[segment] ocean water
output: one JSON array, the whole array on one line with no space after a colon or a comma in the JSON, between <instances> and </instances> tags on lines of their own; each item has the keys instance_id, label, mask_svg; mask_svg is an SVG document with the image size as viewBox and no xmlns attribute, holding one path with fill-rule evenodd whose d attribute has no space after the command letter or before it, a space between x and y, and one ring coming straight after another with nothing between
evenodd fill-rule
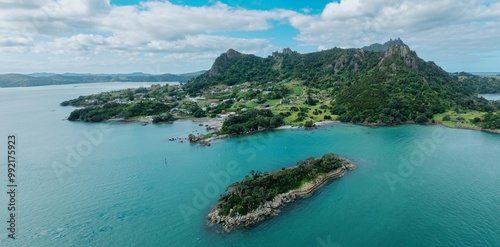
<instances>
[{"instance_id":1,"label":"ocean water","mask_svg":"<svg viewBox=\"0 0 500 247\"><path fill-rule=\"evenodd\" d=\"M496 100L500 100L500 94L480 94L479 96L484 98L488 100L494 101Z\"/></svg>"},{"instance_id":2,"label":"ocean water","mask_svg":"<svg viewBox=\"0 0 500 247\"><path fill-rule=\"evenodd\" d=\"M500 72L470 72L471 74L476 75L499 75L500 73Z\"/></svg>"},{"instance_id":3,"label":"ocean water","mask_svg":"<svg viewBox=\"0 0 500 247\"><path fill-rule=\"evenodd\" d=\"M293 129L276 131L215 141L210 148L168 140L174 137L186 138L189 133L205 131L196 123L185 121L168 125L112 124L93 124L64 121L73 108L59 106L60 102L80 95L144 84L109 83L21 88L0 88L0 163L0 246L323 246L500 246L500 135L477 131L453 129L437 126L406 125L394 127L374 128L345 124L337 124L310 131ZM309 198L298 200L282 209L280 214L256 226L225 233L215 226L207 226L206 215L226 186L241 179L252 170L268 171L293 165L297 161L311 156L318 157L329 152L334 152L352 160L359 168L321 188ZM6 145L8 133L15 133L18 140L16 240L7 238L7 208Z\"/></svg>"}]
</instances>

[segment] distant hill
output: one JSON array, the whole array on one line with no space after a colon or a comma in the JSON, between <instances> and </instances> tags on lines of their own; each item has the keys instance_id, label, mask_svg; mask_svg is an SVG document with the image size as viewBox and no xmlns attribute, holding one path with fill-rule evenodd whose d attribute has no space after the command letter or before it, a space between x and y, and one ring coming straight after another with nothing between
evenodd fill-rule
<instances>
[{"instance_id":1,"label":"distant hill","mask_svg":"<svg viewBox=\"0 0 500 247\"><path fill-rule=\"evenodd\" d=\"M500 94L500 76L494 76L490 75L484 76L475 75L470 73L463 72L450 74L455 77L465 86L476 93L481 94Z\"/></svg>"},{"instance_id":2,"label":"distant hill","mask_svg":"<svg viewBox=\"0 0 500 247\"><path fill-rule=\"evenodd\" d=\"M298 81L310 88L330 90L332 95L331 110L333 114L338 115L340 120L347 122L382 123L399 123L409 121L424 122L436 114L457 107L482 111L494 109L489 102L476 96L477 91L471 86L466 85L464 81L452 76L433 62L424 61L401 40L397 39L382 44L376 44L359 49L345 49L335 48L323 51L305 54L300 54L289 49L274 53L266 58L241 53L231 49L217 58L209 71L191 80L183 86L191 94L198 94L210 87L218 84L233 85L248 82L262 83L288 81Z\"/></svg>"},{"instance_id":3,"label":"distant hill","mask_svg":"<svg viewBox=\"0 0 500 247\"><path fill-rule=\"evenodd\" d=\"M67 73L63 74L43 73L35 73L26 75L20 74L6 74L0 75L0 87L27 87L32 86L55 85L69 84L86 83L109 82L186 82L195 77L205 73L205 71L200 71L191 73L175 75L176 74L164 74L158 75L146 74L138 72L129 74L87 74Z\"/></svg>"}]
</instances>

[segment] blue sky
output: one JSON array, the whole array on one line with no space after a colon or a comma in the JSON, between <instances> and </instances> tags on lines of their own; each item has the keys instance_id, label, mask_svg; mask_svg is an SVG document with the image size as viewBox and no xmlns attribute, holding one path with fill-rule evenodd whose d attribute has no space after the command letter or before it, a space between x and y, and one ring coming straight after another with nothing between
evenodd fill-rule
<instances>
[{"instance_id":1,"label":"blue sky","mask_svg":"<svg viewBox=\"0 0 500 247\"><path fill-rule=\"evenodd\" d=\"M276 0L272 1L268 0L222 0L218 2L220 2L232 6L250 9L266 10L279 8L288 9L296 11L302 11L307 10L313 13L320 13L326 5L333 1L325 0L314 0L310 1L296 0ZM191 0L174 0L169 2L179 4L193 6L200 6L209 5L215 3L215 1ZM110 4L123 6L130 5L137 5L142 1L134 0L113 0Z\"/></svg>"},{"instance_id":2,"label":"blue sky","mask_svg":"<svg viewBox=\"0 0 500 247\"><path fill-rule=\"evenodd\" d=\"M180 73L208 69L216 57L230 48L265 57L274 51L289 47L302 53L339 47L356 48L375 43L382 43L390 39L399 37L424 59L434 61L448 71L500 71L500 1L444 0L373 0L369 1L357 0L330 1L278 0L274 1L256 0L173 0L169 1L105 0L5 0L0 2L0 73L20 73L45 72L125 73L139 71L149 73Z\"/></svg>"}]
</instances>

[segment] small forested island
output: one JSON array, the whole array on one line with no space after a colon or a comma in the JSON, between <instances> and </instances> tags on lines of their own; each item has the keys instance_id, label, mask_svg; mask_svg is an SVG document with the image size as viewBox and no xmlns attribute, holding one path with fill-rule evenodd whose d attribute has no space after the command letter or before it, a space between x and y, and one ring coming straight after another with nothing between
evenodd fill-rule
<instances>
[{"instance_id":1,"label":"small forested island","mask_svg":"<svg viewBox=\"0 0 500 247\"><path fill-rule=\"evenodd\" d=\"M500 101L488 101L477 94L500 93L500 76L478 76L463 72L450 74L431 61L425 61L398 38L382 44L377 44L357 49L345 49L335 48L323 51L303 54L287 49L264 58L253 55L243 54L231 49L216 59L211 69L181 85L155 85L149 88L130 89L85 96L60 103L64 106L84 107L72 112L67 120L94 122L114 120L151 122L155 123L170 122L176 119L209 117L225 123L215 129L215 133L195 138L200 139L209 138L215 135L241 134L270 129L283 125L298 126L310 126L314 123L329 120L368 125L392 125L410 123L431 124L435 123L458 128L480 129L496 132L500 132Z\"/></svg>"},{"instance_id":2,"label":"small forested island","mask_svg":"<svg viewBox=\"0 0 500 247\"><path fill-rule=\"evenodd\" d=\"M251 175L247 175L242 181L231 184L226 190L226 194L222 195L215 206L208 215L210 222L221 225L227 231L231 231L234 227L251 225L262 221L271 215L279 213L277 209L292 201L298 197L309 195L329 180L341 177L349 170L355 169L355 166L347 160L333 153L329 153L318 159L311 157L303 161L297 162L296 166L266 173L252 171Z\"/></svg>"}]
</instances>

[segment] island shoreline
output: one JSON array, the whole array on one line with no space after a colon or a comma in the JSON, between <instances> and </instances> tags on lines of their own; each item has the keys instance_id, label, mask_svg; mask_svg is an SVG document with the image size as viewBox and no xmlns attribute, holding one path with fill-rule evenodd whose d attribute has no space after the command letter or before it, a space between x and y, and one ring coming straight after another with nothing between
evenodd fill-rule
<instances>
[{"instance_id":1,"label":"island shoreline","mask_svg":"<svg viewBox=\"0 0 500 247\"><path fill-rule=\"evenodd\" d=\"M208 214L209 225L219 224L226 232L229 232L235 228L249 226L264 221L270 216L277 215L280 211L279 209L296 200L294 199L304 198L312 195L316 191L331 181L342 177L349 171L356 169L356 166L346 159L343 159L348 162L348 163L339 168L325 174L320 175L314 179L305 183L300 187L277 195L271 200L263 203L256 209L244 215L228 216L230 215L220 216L219 213L218 203Z\"/></svg>"}]
</instances>

